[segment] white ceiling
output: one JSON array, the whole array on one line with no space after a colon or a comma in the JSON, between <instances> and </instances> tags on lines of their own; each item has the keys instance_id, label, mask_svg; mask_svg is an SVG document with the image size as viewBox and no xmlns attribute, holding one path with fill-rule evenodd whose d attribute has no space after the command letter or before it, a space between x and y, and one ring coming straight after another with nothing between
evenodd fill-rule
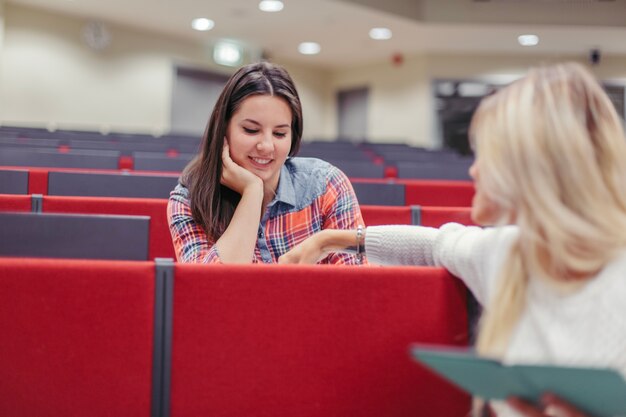
<instances>
[{"instance_id":1,"label":"white ceiling","mask_svg":"<svg viewBox=\"0 0 626 417\"><path fill-rule=\"evenodd\" d=\"M222 37L241 42L252 50L262 51L271 58L289 60L327 68L339 68L390 59L395 52L409 55L420 53L496 53L517 54L534 53L587 55L591 48L600 48L604 54L626 54L626 0L284 0L285 8L280 13L265 13L258 10L258 0L9 0L5 1L119 25L130 26L191 41L211 43ZM195 17L207 17L215 21L215 28L207 33L191 30L190 22ZM393 31L393 39L386 41L375 41L368 38L369 28L387 26ZM316 56L303 56L296 51L301 41L314 41L321 44L321 53ZM524 33L539 34L540 45L530 48L517 45L517 36Z\"/></svg>"}]
</instances>

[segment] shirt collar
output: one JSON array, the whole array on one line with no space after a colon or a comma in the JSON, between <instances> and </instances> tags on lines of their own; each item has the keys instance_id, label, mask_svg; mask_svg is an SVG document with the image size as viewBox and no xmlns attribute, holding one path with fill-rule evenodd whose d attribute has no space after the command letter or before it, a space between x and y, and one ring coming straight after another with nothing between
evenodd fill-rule
<instances>
[{"instance_id":1,"label":"shirt collar","mask_svg":"<svg viewBox=\"0 0 626 417\"><path fill-rule=\"evenodd\" d=\"M274 201L278 201L294 206L296 205L296 199L295 188L293 183L293 179L290 171L288 167L284 164L281 169L277 191Z\"/></svg>"}]
</instances>

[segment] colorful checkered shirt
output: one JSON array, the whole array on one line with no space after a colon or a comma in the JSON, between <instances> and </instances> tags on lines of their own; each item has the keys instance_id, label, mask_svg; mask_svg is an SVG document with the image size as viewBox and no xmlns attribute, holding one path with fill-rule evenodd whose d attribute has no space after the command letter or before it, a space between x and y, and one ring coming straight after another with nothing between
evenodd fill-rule
<instances>
[{"instance_id":1,"label":"colorful checkered shirt","mask_svg":"<svg viewBox=\"0 0 626 417\"><path fill-rule=\"evenodd\" d=\"M359 224L363 224L361 213L352 185L342 171L326 162L313 158L289 158L282 167L276 196L267 207L259 225L257 242L252 263L275 263L280 256L308 237L323 229L356 229ZM192 216L189 200L188 189L179 184L170 194L168 205L168 221L178 261L192 263L221 263L215 243L219 236L208 236ZM342 253L331 253L319 263L336 264L358 264L356 256Z\"/></svg>"}]
</instances>

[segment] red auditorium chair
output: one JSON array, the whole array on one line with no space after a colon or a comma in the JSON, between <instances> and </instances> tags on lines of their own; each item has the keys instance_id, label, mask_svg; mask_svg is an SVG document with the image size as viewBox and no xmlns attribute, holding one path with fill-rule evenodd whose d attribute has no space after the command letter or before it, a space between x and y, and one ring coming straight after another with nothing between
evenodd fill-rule
<instances>
[{"instance_id":1,"label":"red auditorium chair","mask_svg":"<svg viewBox=\"0 0 626 417\"><path fill-rule=\"evenodd\" d=\"M155 304L154 262L131 262L0 258L0 373L0 415L15 417L50 416L77 417L125 417L150 416L153 361L153 325Z\"/></svg>"},{"instance_id":2,"label":"red auditorium chair","mask_svg":"<svg viewBox=\"0 0 626 417\"><path fill-rule=\"evenodd\" d=\"M52 213L74 213L97 214L137 215L150 217L149 232L149 250L148 259L163 258L175 258L175 253L167 221L167 199L159 199L120 198L100 197L77 197L55 196L43 196L43 212ZM0 207L3 202L0 198Z\"/></svg>"},{"instance_id":3,"label":"red auditorium chair","mask_svg":"<svg viewBox=\"0 0 626 417\"><path fill-rule=\"evenodd\" d=\"M468 341L465 287L444 270L435 268L370 268L323 266L237 266L176 264L174 268L172 364L171 371L171 417L196 416L220 416L377 417L422 416L455 417L468 415L471 402L469 397L410 360L407 349L411 341L465 346Z\"/></svg>"}]
</instances>

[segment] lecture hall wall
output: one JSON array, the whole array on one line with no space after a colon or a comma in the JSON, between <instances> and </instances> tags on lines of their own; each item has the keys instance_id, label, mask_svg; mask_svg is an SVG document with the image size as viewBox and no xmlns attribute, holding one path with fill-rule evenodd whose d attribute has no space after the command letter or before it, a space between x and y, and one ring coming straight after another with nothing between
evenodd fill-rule
<instances>
[{"instance_id":1,"label":"lecture hall wall","mask_svg":"<svg viewBox=\"0 0 626 417\"><path fill-rule=\"evenodd\" d=\"M6 3L0 0L0 123L95 130L99 129L160 134L169 130L170 108L175 65L183 65L228 74L232 70L211 63L207 46L136 29L110 24L114 39L110 47L100 52L89 49L81 40L80 33L87 20ZM333 139L337 133L337 123L335 93L340 90L361 87L369 87L368 129L369 139L375 141L401 141L415 146L436 147L436 127L431 87L432 79L481 79L496 82L506 82L520 76L531 65L569 59L584 61L586 57L531 55L453 55L431 54L407 56L402 65L394 65L391 60L332 70L288 62L278 62L289 70L298 86L305 114L305 139ZM597 76L626 85L626 56L605 56L600 66L595 69Z\"/></svg>"}]
</instances>

